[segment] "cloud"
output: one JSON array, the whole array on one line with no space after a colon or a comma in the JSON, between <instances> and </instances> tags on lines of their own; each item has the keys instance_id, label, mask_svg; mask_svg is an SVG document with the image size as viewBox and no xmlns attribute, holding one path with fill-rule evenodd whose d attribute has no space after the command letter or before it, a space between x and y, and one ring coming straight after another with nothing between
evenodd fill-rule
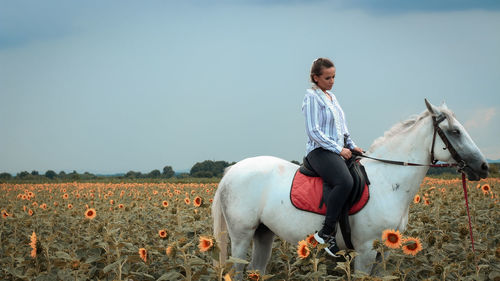
<instances>
[{"instance_id":1,"label":"cloud","mask_svg":"<svg viewBox=\"0 0 500 281\"><path fill-rule=\"evenodd\" d=\"M471 119L467 120L464 125L466 129L470 130L471 129L477 129L486 127L491 120L496 114L496 108L488 108L486 109L478 110Z\"/></svg>"}]
</instances>

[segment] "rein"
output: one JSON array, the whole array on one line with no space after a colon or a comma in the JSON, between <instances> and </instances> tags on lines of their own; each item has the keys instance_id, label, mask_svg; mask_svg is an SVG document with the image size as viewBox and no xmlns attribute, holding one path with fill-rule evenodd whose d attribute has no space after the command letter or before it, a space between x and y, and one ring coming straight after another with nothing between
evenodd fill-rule
<instances>
[{"instance_id":1,"label":"rein","mask_svg":"<svg viewBox=\"0 0 500 281\"><path fill-rule=\"evenodd\" d=\"M475 259L477 261L475 252L474 243L471 220L469 209L468 197L466 180L466 176L463 170L467 165L466 163L458 153L452 145L442 130L438 125L447 118L441 113L438 117L432 116L434 130L433 134L433 138L431 150L431 164L422 164L407 162L390 160L377 158L364 155L355 151L352 151L353 154L357 156L370 159L389 164L405 166L417 166L440 167L458 167L458 172L461 172L462 181L462 185L464 193L465 202L468 219L469 228L469 232L471 240L472 251ZM436 137L436 132L442 140L452 156L452 158L458 163L451 163L437 164L437 160L434 156L434 149Z\"/></svg>"}]
</instances>

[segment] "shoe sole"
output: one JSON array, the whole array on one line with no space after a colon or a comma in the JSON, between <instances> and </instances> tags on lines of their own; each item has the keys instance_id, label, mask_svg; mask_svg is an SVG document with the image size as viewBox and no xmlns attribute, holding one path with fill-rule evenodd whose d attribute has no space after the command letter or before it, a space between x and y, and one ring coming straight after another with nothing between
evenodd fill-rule
<instances>
[{"instance_id":1,"label":"shoe sole","mask_svg":"<svg viewBox=\"0 0 500 281\"><path fill-rule=\"evenodd\" d=\"M319 236L317 231L314 235L315 240L320 244L325 244L325 243L324 239Z\"/></svg>"},{"instance_id":2,"label":"shoe sole","mask_svg":"<svg viewBox=\"0 0 500 281\"><path fill-rule=\"evenodd\" d=\"M340 256L335 254L332 252L331 252L329 248L326 248L324 249L330 256L335 257L340 257Z\"/></svg>"}]
</instances>

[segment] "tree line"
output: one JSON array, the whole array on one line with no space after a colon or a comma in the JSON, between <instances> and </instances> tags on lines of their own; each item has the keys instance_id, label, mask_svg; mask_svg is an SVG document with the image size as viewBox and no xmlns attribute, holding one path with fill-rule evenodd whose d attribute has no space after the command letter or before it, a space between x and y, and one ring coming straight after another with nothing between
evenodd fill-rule
<instances>
[{"instance_id":1,"label":"tree line","mask_svg":"<svg viewBox=\"0 0 500 281\"><path fill-rule=\"evenodd\" d=\"M55 180L89 180L103 178L114 178L133 179L150 178L155 179L184 178L192 177L197 178L203 178L222 177L225 168L233 164L225 161L219 161L205 160L205 161L195 163L189 173L176 173L171 166L166 166L160 171L159 169L155 169L148 173L142 173L138 171L129 171L123 174L101 176L86 172L81 174L76 171L68 173L61 171L57 173L53 170L47 170L44 174L34 170L30 172L24 171L18 172L15 176L5 172L0 173L0 181L13 180L38 180L42 179Z\"/></svg>"}]
</instances>

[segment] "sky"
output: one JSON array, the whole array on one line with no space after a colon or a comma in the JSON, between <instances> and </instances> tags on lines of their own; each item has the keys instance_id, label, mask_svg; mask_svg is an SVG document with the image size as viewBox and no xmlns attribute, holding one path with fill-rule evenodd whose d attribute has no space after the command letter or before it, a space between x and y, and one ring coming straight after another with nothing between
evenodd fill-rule
<instances>
[{"instance_id":1,"label":"sky","mask_svg":"<svg viewBox=\"0 0 500 281\"><path fill-rule=\"evenodd\" d=\"M318 57L329 57L336 64L336 80L333 90L344 110L352 139L364 149L393 125L425 110L424 97L437 106L445 101L488 159L500 159L500 1L402 1L336 0L328 1L274 0L268 1L224 0L150 1L0 0L0 171L15 174L21 171L71 171L110 174L131 171L149 172L169 165L176 171L188 171L197 162L208 160L236 161L259 155L272 155L288 160L301 160L305 153L306 133L301 106L306 89L310 87L309 74L312 61Z\"/></svg>"}]
</instances>

